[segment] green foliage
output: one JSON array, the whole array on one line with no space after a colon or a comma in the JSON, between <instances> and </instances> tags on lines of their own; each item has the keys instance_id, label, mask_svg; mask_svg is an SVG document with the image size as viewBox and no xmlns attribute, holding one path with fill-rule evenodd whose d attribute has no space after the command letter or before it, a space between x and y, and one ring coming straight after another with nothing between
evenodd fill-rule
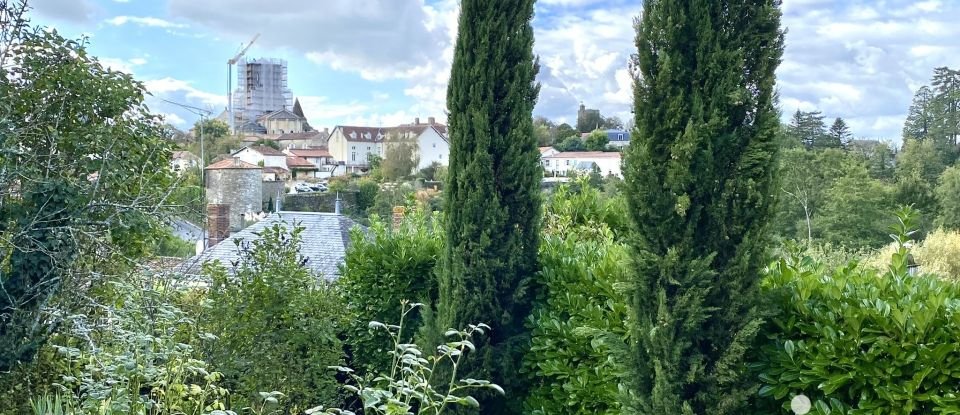
<instances>
[{"instance_id":1,"label":"green foliage","mask_svg":"<svg viewBox=\"0 0 960 415\"><path fill-rule=\"evenodd\" d=\"M948 229L956 230L960 229L960 165L954 165L943 172L940 177L934 192L939 208L939 215L937 219L937 224Z\"/></svg>"},{"instance_id":2,"label":"green foliage","mask_svg":"<svg viewBox=\"0 0 960 415\"><path fill-rule=\"evenodd\" d=\"M955 282L960 282L960 232L938 229L926 236L920 245L912 249L915 258L924 273L937 276L941 278Z\"/></svg>"},{"instance_id":3,"label":"green foliage","mask_svg":"<svg viewBox=\"0 0 960 415\"><path fill-rule=\"evenodd\" d=\"M327 402L338 402L337 382L326 370L327 366L343 364L343 351L338 335L349 321L340 297L328 283L305 267L305 259L299 254L303 228L285 229L280 223L262 230L259 239L239 246L242 258L230 273L219 263L206 264L204 273L214 280L209 295L211 306L202 320L203 328L220 339L207 349L216 370L224 373L224 381L234 393L232 403L237 407L253 406L257 402L258 392L276 390L287 396L282 403L283 410L294 414L309 407L318 399Z\"/></svg>"},{"instance_id":4,"label":"green foliage","mask_svg":"<svg viewBox=\"0 0 960 415\"><path fill-rule=\"evenodd\" d=\"M202 360L198 347L204 342L215 341L209 334L198 331L195 305L188 304L166 276L147 276L131 275L124 280L113 281L95 297L102 303L90 305L82 314L71 315L66 319L64 328L40 353L40 361L52 369L43 392L46 396L31 403L35 410L61 410L65 413L114 414L205 414L212 410L227 410L228 391L220 385L221 375L212 371L209 364Z\"/></svg>"},{"instance_id":5,"label":"green foliage","mask_svg":"<svg viewBox=\"0 0 960 415\"><path fill-rule=\"evenodd\" d=\"M595 227L604 226L612 232L616 240L620 241L625 239L629 231L629 221L626 210L626 199L621 195L609 196L602 193L594 187L589 185L587 177L574 178L573 183L560 185L549 198L545 205L544 226L550 229L564 228L568 226L581 227Z\"/></svg>"},{"instance_id":6,"label":"green foliage","mask_svg":"<svg viewBox=\"0 0 960 415\"><path fill-rule=\"evenodd\" d=\"M870 179L864 170L859 175L842 177L835 181L823 196L822 208L813 223L815 237L824 241L853 248L870 247L880 247L885 241L888 233L884 224L887 213L894 209L892 187L881 181Z\"/></svg>"},{"instance_id":7,"label":"green foliage","mask_svg":"<svg viewBox=\"0 0 960 415\"><path fill-rule=\"evenodd\" d=\"M776 190L774 176L780 126L775 101L774 74L783 51L779 2L658 0L645 2L636 37L635 132L624 163L625 189L634 232L630 238L634 262L630 297L632 331L637 334L631 355L627 412L646 414L742 414L755 392L755 382L748 376L744 362L761 321L757 311L759 275Z\"/></svg>"},{"instance_id":8,"label":"green foliage","mask_svg":"<svg viewBox=\"0 0 960 415\"><path fill-rule=\"evenodd\" d=\"M256 146L263 146L275 149L276 150L281 150L280 145L277 140L262 139L258 140L251 145Z\"/></svg>"},{"instance_id":9,"label":"green foliage","mask_svg":"<svg viewBox=\"0 0 960 415\"><path fill-rule=\"evenodd\" d=\"M897 248L885 272L847 267L831 272L809 257L789 256L779 260L767 269L764 287L777 311L768 330L757 369L764 386L760 389L761 405L769 411L781 413L789 408L790 395L802 393L814 400L814 414L902 414L957 413L960 409L959 388L955 379L960 376L960 348L955 340L960 334L958 315L960 289L957 285L926 276L911 276L908 272L909 251L906 247L914 225L915 211L901 210L898 215L901 220L893 230Z\"/></svg>"},{"instance_id":10,"label":"green foliage","mask_svg":"<svg viewBox=\"0 0 960 415\"><path fill-rule=\"evenodd\" d=\"M205 139L216 139L230 135L228 124L218 119L203 119L202 121L198 121L194 124L192 134L198 139L202 130ZM260 140L264 142L269 140ZM270 144L261 144L265 146ZM258 141L257 145L261 145Z\"/></svg>"},{"instance_id":11,"label":"green foliage","mask_svg":"<svg viewBox=\"0 0 960 415\"><path fill-rule=\"evenodd\" d=\"M398 415L420 415L449 413L445 410L460 406L477 408L481 405L477 399L469 395L471 391L486 389L505 394L501 387L488 381L469 378L460 379L461 375L458 371L463 366L463 359L470 353L475 353L476 347L472 340L477 335L484 335L490 328L484 324L469 325L463 330L449 329L444 334L445 342L437 347L437 353L424 358L424 354L417 345L406 341L404 318L423 304L414 303L408 308L405 300L401 305L401 317L398 325L389 325L375 321L369 323L369 329L386 331L393 348L387 353L391 358L390 373L378 377L371 382L353 373L352 369L340 366L330 367L348 376L357 386L349 385L344 387L361 399L365 414ZM324 413L348 415L356 415L351 411L331 408ZM308 415L318 413L323 407L316 407L306 411ZM449 378L441 378L438 374L450 372ZM447 371L441 372L440 367L447 367Z\"/></svg>"},{"instance_id":12,"label":"green foliage","mask_svg":"<svg viewBox=\"0 0 960 415\"><path fill-rule=\"evenodd\" d=\"M0 75L0 217L0 279L4 293L0 298L0 372L8 370L18 361L30 361L56 324L58 316L42 315L42 309L83 297L88 287L98 285L107 274L121 274L150 249L165 215L164 198L173 178L168 165L172 143L162 137L161 118L151 115L143 103L145 90L126 73L107 70L79 42L64 39L54 31L28 27L20 12L26 5L18 2L1 2L0 13L5 19L0 28L0 61L4 62Z\"/></svg>"},{"instance_id":13,"label":"green foliage","mask_svg":"<svg viewBox=\"0 0 960 415\"><path fill-rule=\"evenodd\" d=\"M541 169L536 139L533 133L532 113L539 91L536 79L538 68L533 55L533 0L494 2L483 0L462 0L460 4L459 32L455 46L447 98L451 148L448 178L444 188L444 205L446 242L440 275L436 331L481 322L492 326L492 335L478 346L475 358L465 361L464 376L486 377L508 389L507 398L480 396L484 413L519 414L526 384L516 376L528 335L523 321L530 311L536 288L530 281L537 269L541 201L540 194ZM431 339L430 343L439 344L443 339Z\"/></svg>"},{"instance_id":14,"label":"green foliage","mask_svg":"<svg viewBox=\"0 0 960 415\"><path fill-rule=\"evenodd\" d=\"M825 146L832 148L847 148L852 137L852 133L844 120L838 117L834 121L827 133L829 140L825 140Z\"/></svg>"},{"instance_id":15,"label":"green foliage","mask_svg":"<svg viewBox=\"0 0 960 415\"><path fill-rule=\"evenodd\" d=\"M553 138L553 143L554 147L564 140L570 137L578 137L581 135L573 127L566 123L561 123L563 124L558 125L556 129L557 130L556 134Z\"/></svg>"},{"instance_id":16,"label":"green foliage","mask_svg":"<svg viewBox=\"0 0 960 415\"><path fill-rule=\"evenodd\" d=\"M195 243L185 241L168 231L165 233L158 239L152 252L155 256L168 257L189 258L196 254L196 250Z\"/></svg>"},{"instance_id":17,"label":"green foliage","mask_svg":"<svg viewBox=\"0 0 960 415\"><path fill-rule=\"evenodd\" d=\"M626 352L628 312L624 293L618 290L618 284L627 281L629 259L626 245L617 243L612 232L604 224L596 222L580 223L568 216L559 216L547 224L540 254L541 270L537 278L545 287L532 314L528 319L528 326L532 331L531 349L524 359L524 371L533 387L525 402L525 414L620 414L619 387L625 374L622 362Z\"/></svg>"},{"instance_id":18,"label":"green foliage","mask_svg":"<svg viewBox=\"0 0 960 415\"><path fill-rule=\"evenodd\" d=\"M385 141L385 155L380 164L380 170L384 180L393 181L409 177L412 174L419 163L418 146L416 139L411 139L394 136Z\"/></svg>"},{"instance_id":19,"label":"green foliage","mask_svg":"<svg viewBox=\"0 0 960 415\"><path fill-rule=\"evenodd\" d=\"M589 151L601 151L605 150L609 141L607 133L603 130L595 130L589 134L583 142L584 148Z\"/></svg>"},{"instance_id":20,"label":"green foliage","mask_svg":"<svg viewBox=\"0 0 960 415\"><path fill-rule=\"evenodd\" d=\"M824 121L824 117L820 111L805 112L798 109L791 119L790 123L786 130L789 137L795 142L801 143L803 147L808 149L816 147L823 148L828 148L832 146L825 144L831 141L827 135L826 126Z\"/></svg>"},{"instance_id":21,"label":"green foliage","mask_svg":"<svg viewBox=\"0 0 960 415\"><path fill-rule=\"evenodd\" d=\"M446 166L444 166L438 162L434 161L424 168L419 171L419 176L425 180L430 181L441 181L442 177L445 173Z\"/></svg>"},{"instance_id":22,"label":"green foliage","mask_svg":"<svg viewBox=\"0 0 960 415\"><path fill-rule=\"evenodd\" d=\"M364 178L357 181L356 185L358 193L357 196L357 210L361 212L365 212L375 205L377 198L380 192L380 187L378 183L372 179L368 178Z\"/></svg>"},{"instance_id":23,"label":"green foliage","mask_svg":"<svg viewBox=\"0 0 960 415\"><path fill-rule=\"evenodd\" d=\"M566 137L559 143L554 145L554 148L560 151L582 151L586 149L585 145L578 135Z\"/></svg>"},{"instance_id":24,"label":"green foliage","mask_svg":"<svg viewBox=\"0 0 960 415\"><path fill-rule=\"evenodd\" d=\"M391 224L374 217L367 232L357 227L351 231L351 239L337 284L348 308L348 313L353 319L347 328L345 342L351 350L351 366L362 374L381 374L389 371L389 356L384 349L388 333L381 331L370 331L364 321L387 321L396 314L396 307L403 299L426 303L435 303L437 298L437 287L434 272L443 245L441 224L438 220L429 218L422 210L414 210L406 215L398 227L391 229ZM420 329L421 322L418 317L407 317L405 324L410 334Z\"/></svg>"},{"instance_id":25,"label":"green foliage","mask_svg":"<svg viewBox=\"0 0 960 415\"><path fill-rule=\"evenodd\" d=\"M205 222L206 210L206 203L203 192L203 187L200 181L200 175L198 170L190 169L182 173L178 181L176 182L167 202L172 206L172 215L189 221L195 224L201 224Z\"/></svg>"}]
</instances>

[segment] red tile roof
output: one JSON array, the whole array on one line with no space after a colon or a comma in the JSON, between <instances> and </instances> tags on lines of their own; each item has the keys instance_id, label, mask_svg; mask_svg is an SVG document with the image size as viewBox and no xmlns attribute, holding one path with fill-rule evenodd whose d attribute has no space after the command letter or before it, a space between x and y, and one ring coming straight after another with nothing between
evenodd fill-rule
<instances>
[{"instance_id":1,"label":"red tile roof","mask_svg":"<svg viewBox=\"0 0 960 415\"><path fill-rule=\"evenodd\" d=\"M301 157L293 156L287 156L286 161L288 168L292 169L296 168L305 169L315 169L318 167L312 163Z\"/></svg>"},{"instance_id":2,"label":"red tile roof","mask_svg":"<svg viewBox=\"0 0 960 415\"><path fill-rule=\"evenodd\" d=\"M255 165L238 160L232 159L225 159L214 163L204 168L208 170L221 169L261 169L260 166Z\"/></svg>"},{"instance_id":3,"label":"red tile roof","mask_svg":"<svg viewBox=\"0 0 960 415\"><path fill-rule=\"evenodd\" d=\"M310 149L290 149L288 150L292 155L300 157L320 158L323 157L331 157L329 151L325 148L314 148Z\"/></svg>"}]
</instances>

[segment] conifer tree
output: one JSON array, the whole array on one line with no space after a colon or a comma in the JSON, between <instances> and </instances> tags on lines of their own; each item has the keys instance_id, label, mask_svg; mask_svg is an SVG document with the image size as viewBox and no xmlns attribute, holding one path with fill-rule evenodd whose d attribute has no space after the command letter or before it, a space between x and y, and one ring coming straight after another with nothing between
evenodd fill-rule
<instances>
[{"instance_id":1,"label":"conifer tree","mask_svg":"<svg viewBox=\"0 0 960 415\"><path fill-rule=\"evenodd\" d=\"M533 54L533 32L531 24L534 0L499 1L463 0L447 99L451 148L444 211L446 215L446 245L441 263L439 305L434 327L440 330L484 322L493 327L461 372L465 378L489 379L505 388L507 397L489 396L480 399L482 412L494 414L520 413L519 402L523 400L525 387L518 376L521 356L528 337L523 322L529 313L534 292L530 282L537 269L540 211L540 180L539 155L532 122L532 112L539 90L535 79L537 68Z\"/></svg>"},{"instance_id":2,"label":"conifer tree","mask_svg":"<svg viewBox=\"0 0 960 415\"><path fill-rule=\"evenodd\" d=\"M760 325L757 308L759 278L767 226L776 192L774 169L777 150L778 111L775 107L775 72L783 52L780 0L646 0L637 28L635 65L638 75L635 84L635 140L627 152L624 172L627 198L635 232L631 242L635 251L631 301L635 337L627 407L641 414L746 414L748 401L758 390L747 373L746 355Z\"/></svg>"}]
</instances>

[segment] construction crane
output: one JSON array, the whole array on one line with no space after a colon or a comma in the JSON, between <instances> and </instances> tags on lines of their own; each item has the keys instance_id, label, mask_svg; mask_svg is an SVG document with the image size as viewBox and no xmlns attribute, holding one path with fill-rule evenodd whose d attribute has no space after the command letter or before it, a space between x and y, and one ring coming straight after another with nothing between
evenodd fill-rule
<instances>
[{"instance_id":1,"label":"construction crane","mask_svg":"<svg viewBox=\"0 0 960 415\"><path fill-rule=\"evenodd\" d=\"M239 61L252 45L259 37L261 33L257 33L246 46L241 49L234 57L228 60L228 107L230 132L235 133L235 118L233 109L232 88L232 67Z\"/></svg>"}]
</instances>

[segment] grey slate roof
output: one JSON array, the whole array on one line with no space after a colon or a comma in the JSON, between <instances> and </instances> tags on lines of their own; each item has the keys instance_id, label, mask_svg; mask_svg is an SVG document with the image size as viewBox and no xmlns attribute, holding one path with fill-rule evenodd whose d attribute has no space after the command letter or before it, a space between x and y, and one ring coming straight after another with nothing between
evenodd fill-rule
<instances>
[{"instance_id":1,"label":"grey slate roof","mask_svg":"<svg viewBox=\"0 0 960 415\"><path fill-rule=\"evenodd\" d=\"M282 212L271 214L264 219L232 235L227 239L186 261L176 270L187 275L200 275L203 264L208 261L218 261L229 270L239 258L239 248L234 241L239 240L244 244L257 238L257 233L277 223L283 223L288 230L292 230L295 224L304 227L300 254L307 260L306 266L329 281L339 278L338 265L343 262L349 241L349 230L357 224L350 218L332 213L300 212Z\"/></svg>"}]
</instances>

